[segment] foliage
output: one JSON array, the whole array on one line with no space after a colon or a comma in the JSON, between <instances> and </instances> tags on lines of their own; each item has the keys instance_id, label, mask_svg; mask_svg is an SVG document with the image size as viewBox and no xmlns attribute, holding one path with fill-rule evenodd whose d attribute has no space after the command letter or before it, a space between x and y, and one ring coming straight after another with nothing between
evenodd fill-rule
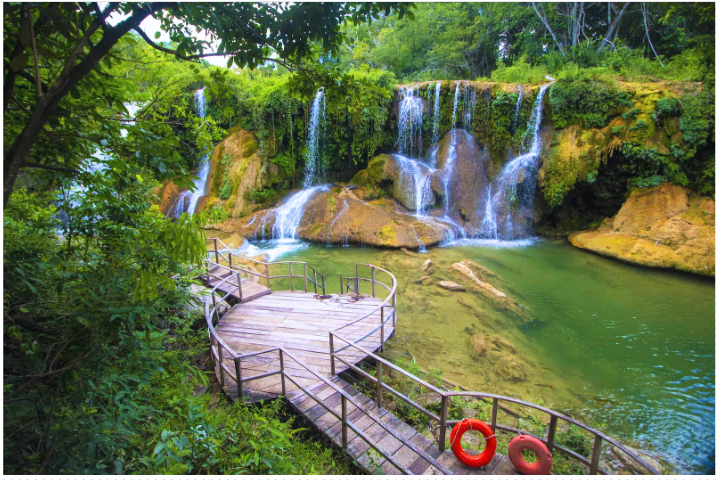
<instances>
[{"instance_id":1,"label":"foliage","mask_svg":"<svg viewBox=\"0 0 716 480\"><path fill-rule=\"evenodd\" d=\"M587 128L595 127L600 128L605 127L610 114L610 110L630 105L630 95L624 90L606 83L583 80L558 82L549 89L549 98L554 123L557 128L564 128L570 125L577 124Z\"/></svg>"}]
</instances>

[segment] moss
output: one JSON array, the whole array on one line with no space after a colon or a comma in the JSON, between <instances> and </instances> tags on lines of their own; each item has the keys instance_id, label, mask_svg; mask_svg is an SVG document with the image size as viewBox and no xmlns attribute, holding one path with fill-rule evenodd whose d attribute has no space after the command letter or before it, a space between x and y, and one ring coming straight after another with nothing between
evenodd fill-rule
<instances>
[{"instance_id":1,"label":"moss","mask_svg":"<svg viewBox=\"0 0 716 480\"><path fill-rule=\"evenodd\" d=\"M379 233L379 237L382 242L386 245L393 245L393 246L397 245L397 234L395 230L390 226L385 226L380 229Z\"/></svg>"},{"instance_id":2,"label":"moss","mask_svg":"<svg viewBox=\"0 0 716 480\"><path fill-rule=\"evenodd\" d=\"M378 190L383 179L383 169L389 155L382 154L375 157L369 161L367 168L362 170L355 174L355 175L351 181L351 183L361 186L369 187Z\"/></svg>"}]
</instances>

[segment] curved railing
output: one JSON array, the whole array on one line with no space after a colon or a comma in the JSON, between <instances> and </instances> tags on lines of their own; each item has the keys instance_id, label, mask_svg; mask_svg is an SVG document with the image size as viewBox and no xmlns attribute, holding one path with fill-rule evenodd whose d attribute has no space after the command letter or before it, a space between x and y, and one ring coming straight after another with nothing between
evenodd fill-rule
<instances>
[{"instance_id":1,"label":"curved railing","mask_svg":"<svg viewBox=\"0 0 716 480\"><path fill-rule=\"evenodd\" d=\"M607 435L577 420L545 407L509 397L488 393L468 391L446 391L438 388L348 340L334 333L335 337L361 352L376 362L377 372L375 377L354 365L349 365L352 370L374 383L376 391L376 403L382 407L384 390L437 422L439 433L438 445L442 452L446 447L446 432L448 427L456 425L460 420L449 420L447 416L450 399L454 397L466 397L492 400L491 424L493 431L503 430L513 433L530 435L542 441L550 451L559 451L589 467L590 475L609 473L605 470L599 467L600 457L604 440L623 452L652 474L660 473L633 451ZM548 414L550 418L547 436L543 437L520 429L497 423L497 417L500 402L507 402ZM441 397L440 417L383 382L384 366L416 382ZM588 459L566 447L555 442L557 427L559 421L574 425L595 436L591 455ZM331 358L338 358L337 353L333 353ZM348 363L339 358L344 363Z\"/></svg>"},{"instance_id":2,"label":"curved railing","mask_svg":"<svg viewBox=\"0 0 716 480\"><path fill-rule=\"evenodd\" d=\"M355 276L340 278L341 293L352 291L360 295L360 283L370 283L371 293L374 298L377 285L387 291L387 297L374 309L329 333L331 374L335 375L335 360L339 361L374 384L376 401L379 408L383 406L383 391L387 392L437 422L439 451L445 451L447 428L456 425L460 420L448 420L449 400L454 397L465 397L492 400L491 424L493 430L530 435L542 441L550 451L558 451L589 467L589 474L609 473L599 466L603 442L611 444L652 474L660 474L633 451L607 435L577 420L545 407L509 397L487 393L467 391L447 391L437 388L357 344L380 330L380 349L385 342L385 325L392 320L394 329L397 321L396 304L397 281L389 271L370 264L357 264ZM223 302L241 289L241 283L233 284L230 277L218 277L205 304L205 314L210 340L210 357L218 371L220 387L225 388L227 376L237 382L237 396L242 399L244 383L276 375L281 375L282 393L286 394L286 379L292 383L309 397L342 422L342 447L347 450L347 429L354 432L401 472L410 473L391 455L376 444L360 429L348 419L346 403L350 403L444 474L453 473L375 417L339 386L299 360L287 350L280 347L244 354L237 353L222 340L214 326L220 317L219 310ZM215 263L207 259L207 264L227 268L219 259L224 258L232 272L242 272L264 278L269 285L271 279L290 278L293 291L295 278L304 278L304 290L308 292L308 282L313 283L315 293L320 287L325 295L325 277L302 261L264 262L235 254L218 239L207 239L214 242ZM502 403L511 403L549 415L550 420L546 437L498 423L498 412ZM436 415L384 382L384 369L390 369L416 382L423 387L440 396L440 416ZM298 382L296 378L284 368L285 356L341 395L341 414L335 411ZM575 426L595 436L590 459L556 442L557 425L561 421ZM278 353L279 369L248 377L241 377L241 363L249 357ZM377 370L375 377L349 361L340 357L340 353L351 347L376 362ZM380 324L356 340L349 340L342 331L376 314L380 310ZM262 274L233 265L232 256L264 266L266 274ZM289 275L269 275L269 265L289 265ZM376 279L376 272L387 274L390 279L390 286ZM371 268L370 278L359 276L359 267ZM294 275L293 268L295 264L304 265L304 275ZM226 358L233 360L234 372L223 363ZM228 251L228 256L218 250L219 243ZM306 273L310 267L314 273L313 282ZM335 348L335 342L343 342L342 346ZM217 292L224 293L217 301ZM319 275L322 281L318 286Z\"/></svg>"},{"instance_id":3,"label":"curved railing","mask_svg":"<svg viewBox=\"0 0 716 480\"><path fill-rule=\"evenodd\" d=\"M271 288L271 280L286 278L290 279L291 291L295 289L294 283L296 279L303 279L304 291L309 292L309 283L313 285L314 293L318 293L318 288L325 296L325 276L303 261L289 261L265 262L240 254L235 253L218 238L208 238L207 242L213 245L213 250L209 249L206 263L211 266L227 269L238 276L242 273L264 280L267 288ZM289 275L270 275L270 266L289 265ZM235 259L245 262L249 262L258 266L265 271L251 270L242 267ZM239 278L235 283L228 283L238 288L239 297L244 298ZM294 265L299 265L303 273L294 273ZM215 278L225 278L209 273L208 275ZM221 263L222 258L227 264ZM314 276L309 275L309 269ZM219 249L220 244L224 249ZM210 260L213 255L214 261Z\"/></svg>"}]
</instances>

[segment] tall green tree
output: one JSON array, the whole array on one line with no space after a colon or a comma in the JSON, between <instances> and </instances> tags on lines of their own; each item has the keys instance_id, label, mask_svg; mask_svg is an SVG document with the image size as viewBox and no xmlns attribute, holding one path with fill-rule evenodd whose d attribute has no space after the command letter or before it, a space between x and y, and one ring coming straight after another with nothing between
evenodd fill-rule
<instances>
[{"instance_id":1,"label":"tall green tree","mask_svg":"<svg viewBox=\"0 0 716 480\"><path fill-rule=\"evenodd\" d=\"M99 3L75 3L7 4L4 9L4 112L18 88L34 89L35 96L33 104L21 105L26 111L26 118L14 136L4 138L4 207L8 200L20 169L29 166L73 173L72 165L79 161L72 157L58 165L55 159L42 158L36 148L39 139L47 135L48 122L75 117L72 105L64 101L70 95L78 99L86 96L119 108L122 99L98 87L105 67L113 61L113 51L126 45L128 32L135 30L150 46L191 62L209 56L229 56L229 66L254 67L266 61L276 62L305 73L301 62L312 54L316 43L325 51L337 51L344 38L339 27L347 18L357 23L368 21L382 13L386 15L398 10L401 17L412 8L410 4L340 3L198 3L194 4L171 2L111 3L101 10ZM170 35L173 47L156 44L141 28L142 21L151 16L155 17ZM218 45L216 52L211 49L212 43L192 35L194 30L209 33L209 38ZM116 25L109 22L114 14L122 18ZM18 85L22 79L29 85Z\"/></svg>"}]
</instances>

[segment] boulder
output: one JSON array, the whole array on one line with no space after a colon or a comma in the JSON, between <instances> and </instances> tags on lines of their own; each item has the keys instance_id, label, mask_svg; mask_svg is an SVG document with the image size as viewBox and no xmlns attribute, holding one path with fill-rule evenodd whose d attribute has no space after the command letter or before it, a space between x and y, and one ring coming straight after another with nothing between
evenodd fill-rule
<instances>
[{"instance_id":1,"label":"boulder","mask_svg":"<svg viewBox=\"0 0 716 480\"><path fill-rule=\"evenodd\" d=\"M670 268L713 277L715 272L714 251L714 200L693 194L683 187L666 183L655 187L633 191L615 217L606 219L597 229L571 233L569 239L574 246L630 263L652 267Z\"/></svg>"},{"instance_id":2,"label":"boulder","mask_svg":"<svg viewBox=\"0 0 716 480\"><path fill-rule=\"evenodd\" d=\"M465 288L461 285L451 281L441 281L437 284L442 288L451 291L465 291Z\"/></svg>"},{"instance_id":3,"label":"boulder","mask_svg":"<svg viewBox=\"0 0 716 480\"><path fill-rule=\"evenodd\" d=\"M432 261L429 259L427 259L422 265L420 268L420 272L429 272L432 266Z\"/></svg>"},{"instance_id":4,"label":"boulder","mask_svg":"<svg viewBox=\"0 0 716 480\"><path fill-rule=\"evenodd\" d=\"M478 359L482 358L486 355L488 347L487 341L483 335L471 335L471 355L474 359Z\"/></svg>"}]
</instances>

